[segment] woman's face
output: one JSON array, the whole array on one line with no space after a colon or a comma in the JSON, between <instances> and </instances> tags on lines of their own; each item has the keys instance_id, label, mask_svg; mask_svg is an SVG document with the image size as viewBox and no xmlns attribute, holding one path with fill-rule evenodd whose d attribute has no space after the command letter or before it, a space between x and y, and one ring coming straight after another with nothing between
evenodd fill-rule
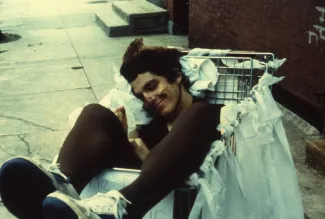
<instances>
[{"instance_id":1,"label":"woman's face","mask_svg":"<svg viewBox=\"0 0 325 219\"><path fill-rule=\"evenodd\" d=\"M149 72L144 72L146 73L139 74L135 80L131 83L132 91L138 98L144 102L144 108L149 111L153 111L163 116L167 117L173 113L177 106L180 94L180 88L179 88L181 80L181 73L174 83L169 83L165 77L156 75Z\"/></svg>"}]
</instances>

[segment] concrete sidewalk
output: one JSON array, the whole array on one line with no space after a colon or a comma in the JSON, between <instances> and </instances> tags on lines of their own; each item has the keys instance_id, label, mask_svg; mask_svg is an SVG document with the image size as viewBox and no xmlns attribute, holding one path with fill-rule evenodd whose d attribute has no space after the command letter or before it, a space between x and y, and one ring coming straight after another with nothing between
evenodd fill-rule
<instances>
[{"instance_id":1,"label":"concrete sidewalk","mask_svg":"<svg viewBox=\"0 0 325 219\"><path fill-rule=\"evenodd\" d=\"M76 108L86 104L98 102L114 85L113 80L114 71L113 66L119 68L124 52L129 44L135 37L108 38L95 22L94 11L105 11L109 6L109 2L102 4L88 4L82 1L55 1L23 0L19 1L7 0L0 0L0 29L4 32L21 35L21 39L17 41L0 45L0 74L0 165L6 160L16 155L31 156L39 156L45 165L50 163L58 151L70 127L68 121L68 115ZM154 35L152 36L142 36L147 45L167 45L187 47L187 36ZM0 218L9 219L13 217L0 204Z\"/></svg>"},{"instance_id":2,"label":"concrete sidewalk","mask_svg":"<svg viewBox=\"0 0 325 219\"><path fill-rule=\"evenodd\" d=\"M119 68L123 54L128 45L135 37L108 38L95 22L94 12L106 12L111 3L107 1L99 1L63 0L0 0L0 29L5 32L21 35L21 39L17 41L0 45L0 89L0 165L6 160L16 155L31 156L39 156L45 164L49 164L57 153L70 128L68 122L68 115L76 108L89 103L98 102L113 85L114 66ZM285 125L295 160L304 198L305 210L311 219L325 218L324 210L325 196L324 178L315 171L306 166L304 162L304 139L309 136L299 130L289 121ZM143 36L146 45L155 45L187 47L188 42L185 36L154 35L150 36ZM0 204L0 218L13 218Z\"/></svg>"},{"instance_id":3,"label":"concrete sidewalk","mask_svg":"<svg viewBox=\"0 0 325 219\"><path fill-rule=\"evenodd\" d=\"M12 17L5 19L1 17L3 21L0 25L1 31L21 35L21 39L11 43L1 44L0 63L1 72L0 77L1 86L0 93L0 136L1 153L0 158L1 163L10 157L15 155L40 156L47 163L56 154L67 132L70 128L68 122L68 116L74 109L87 103L97 102L114 86L113 79L114 71L113 66L119 68L122 60L122 56L129 43L136 37L108 38L96 24L92 12L77 14L72 11L71 14L57 14L52 10L53 4L49 9L52 15L43 17L43 11L38 14L34 11L34 17ZM156 35L154 36L142 36L147 45L170 45L187 47L187 38L183 36ZM9 14L8 9L17 9L11 2L5 14ZM24 8L23 14L31 14L31 10ZM12 16L21 14L13 11ZM18 5L24 5L20 0ZM5 9L1 8L1 15ZM8 2L4 2L1 6L2 7Z\"/></svg>"}]
</instances>

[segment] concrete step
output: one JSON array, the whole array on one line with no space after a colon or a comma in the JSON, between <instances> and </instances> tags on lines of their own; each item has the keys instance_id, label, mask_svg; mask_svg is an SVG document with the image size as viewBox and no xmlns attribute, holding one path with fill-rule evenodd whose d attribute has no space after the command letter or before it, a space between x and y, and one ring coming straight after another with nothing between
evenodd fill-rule
<instances>
[{"instance_id":1,"label":"concrete step","mask_svg":"<svg viewBox=\"0 0 325 219\"><path fill-rule=\"evenodd\" d=\"M131 1L116 1L112 3L112 7L113 11L121 17L125 21L130 25L132 29L134 34L150 33L157 32L162 33L166 33L167 29L168 15L167 10L161 8L145 0L133 0Z\"/></svg>"},{"instance_id":2,"label":"concrete step","mask_svg":"<svg viewBox=\"0 0 325 219\"><path fill-rule=\"evenodd\" d=\"M109 37L129 36L133 33L131 26L121 18L110 8L108 11L104 12L97 12L95 17L96 21L96 22L106 34Z\"/></svg>"},{"instance_id":3,"label":"concrete step","mask_svg":"<svg viewBox=\"0 0 325 219\"><path fill-rule=\"evenodd\" d=\"M307 141L306 150L306 163L310 166L314 168L319 171L319 172L325 176L325 139L320 139L318 140L309 140Z\"/></svg>"}]
</instances>

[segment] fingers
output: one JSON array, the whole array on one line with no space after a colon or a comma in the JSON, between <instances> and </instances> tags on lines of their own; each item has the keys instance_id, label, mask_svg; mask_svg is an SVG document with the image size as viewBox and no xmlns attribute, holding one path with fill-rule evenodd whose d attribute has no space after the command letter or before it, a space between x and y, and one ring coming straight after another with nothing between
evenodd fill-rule
<instances>
[{"instance_id":1,"label":"fingers","mask_svg":"<svg viewBox=\"0 0 325 219\"><path fill-rule=\"evenodd\" d=\"M115 114L119 119L121 122L124 120L125 114L122 114L124 113L117 111L119 112L115 112Z\"/></svg>"},{"instance_id":2,"label":"fingers","mask_svg":"<svg viewBox=\"0 0 325 219\"><path fill-rule=\"evenodd\" d=\"M150 151L149 150L141 138L130 138L129 141L136 151L137 150L143 150L148 151L146 150Z\"/></svg>"},{"instance_id":3,"label":"fingers","mask_svg":"<svg viewBox=\"0 0 325 219\"><path fill-rule=\"evenodd\" d=\"M136 154L140 159L140 160L144 161L148 155L150 151L149 150L142 140L141 138L133 138L129 139L129 140L131 144L134 148L134 150Z\"/></svg>"},{"instance_id":4,"label":"fingers","mask_svg":"<svg viewBox=\"0 0 325 219\"><path fill-rule=\"evenodd\" d=\"M125 109L122 105L122 107L120 107L116 109L113 111L115 114L120 120L121 121L127 120L126 119L126 114Z\"/></svg>"},{"instance_id":5,"label":"fingers","mask_svg":"<svg viewBox=\"0 0 325 219\"><path fill-rule=\"evenodd\" d=\"M119 112L123 114L125 114L125 110L124 106L121 106L119 107L113 111L117 113L118 112Z\"/></svg>"},{"instance_id":6,"label":"fingers","mask_svg":"<svg viewBox=\"0 0 325 219\"><path fill-rule=\"evenodd\" d=\"M126 112L124 106L121 106L119 107L114 110L113 111L115 115L122 117L122 116L126 116Z\"/></svg>"},{"instance_id":7,"label":"fingers","mask_svg":"<svg viewBox=\"0 0 325 219\"><path fill-rule=\"evenodd\" d=\"M114 113L120 121L122 124L122 125L126 132L127 132L128 127L127 123L127 119L125 110L124 106L121 106L119 107L113 111Z\"/></svg>"},{"instance_id":8,"label":"fingers","mask_svg":"<svg viewBox=\"0 0 325 219\"><path fill-rule=\"evenodd\" d=\"M140 138L139 138L130 138L129 141L131 144L135 149L140 147L145 144L143 142Z\"/></svg>"}]
</instances>

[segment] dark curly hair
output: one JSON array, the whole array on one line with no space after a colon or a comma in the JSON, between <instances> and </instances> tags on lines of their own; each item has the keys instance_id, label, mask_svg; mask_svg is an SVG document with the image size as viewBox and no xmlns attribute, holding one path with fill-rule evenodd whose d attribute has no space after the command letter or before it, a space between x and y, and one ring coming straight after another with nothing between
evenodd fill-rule
<instances>
[{"instance_id":1,"label":"dark curly hair","mask_svg":"<svg viewBox=\"0 0 325 219\"><path fill-rule=\"evenodd\" d=\"M182 72L182 67L179 61L180 57L183 55L181 51L177 49L155 46L144 46L142 38L138 38L133 41L129 46L124 55L123 59L123 63L120 69L121 74L129 83L135 80L139 74L147 72L157 75L165 77L169 83L175 82L179 73L183 74L182 75L182 83L186 90L188 90L190 85L188 79Z\"/></svg>"}]
</instances>

